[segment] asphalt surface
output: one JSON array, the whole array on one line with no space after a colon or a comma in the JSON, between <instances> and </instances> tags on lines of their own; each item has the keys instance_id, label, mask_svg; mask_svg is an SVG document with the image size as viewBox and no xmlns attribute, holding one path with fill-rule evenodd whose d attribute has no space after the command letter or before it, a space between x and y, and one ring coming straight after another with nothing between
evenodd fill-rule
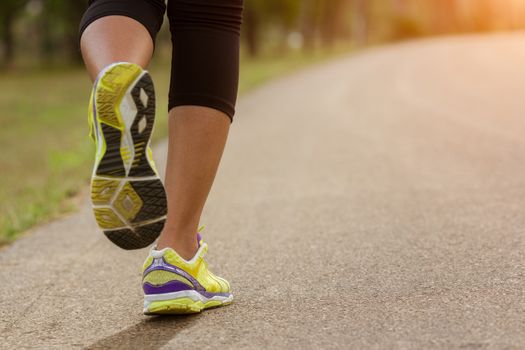
<instances>
[{"instance_id":1,"label":"asphalt surface","mask_svg":"<svg viewBox=\"0 0 525 350\"><path fill-rule=\"evenodd\" d=\"M147 251L126 252L114 247L97 229L87 201L79 213L39 228L0 252L0 348L251 349L525 349L525 34L429 40L374 49L329 62L272 82L242 98L223 161L201 223L208 225L203 235L210 245L208 259L213 270L231 281L236 297L234 305L195 316L152 318L143 316L140 281L141 265ZM166 151L165 144L157 146L156 159L163 160Z\"/></svg>"}]
</instances>

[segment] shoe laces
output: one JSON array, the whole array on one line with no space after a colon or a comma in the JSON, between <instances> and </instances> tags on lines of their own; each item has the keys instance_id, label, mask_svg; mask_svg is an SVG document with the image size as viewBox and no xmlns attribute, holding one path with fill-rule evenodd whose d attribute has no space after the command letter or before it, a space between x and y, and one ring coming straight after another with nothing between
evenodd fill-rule
<instances>
[{"instance_id":1,"label":"shoe laces","mask_svg":"<svg viewBox=\"0 0 525 350\"><path fill-rule=\"evenodd\" d=\"M205 226L206 225L203 225L198 228L197 233L198 246L199 248L203 245L205 244L203 251L201 256L204 257L207 252L208 248L208 245L204 242L200 233L204 230ZM204 259L203 260L203 261L207 269L208 266Z\"/></svg>"}]
</instances>

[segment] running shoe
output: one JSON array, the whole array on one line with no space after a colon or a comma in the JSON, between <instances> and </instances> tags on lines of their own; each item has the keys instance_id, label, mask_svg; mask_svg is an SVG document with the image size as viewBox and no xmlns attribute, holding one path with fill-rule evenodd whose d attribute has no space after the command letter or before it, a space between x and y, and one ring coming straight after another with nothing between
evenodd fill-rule
<instances>
[{"instance_id":1,"label":"running shoe","mask_svg":"<svg viewBox=\"0 0 525 350\"><path fill-rule=\"evenodd\" d=\"M147 71L132 63L121 62L110 65L101 72L94 85L90 101L88 117L91 129L91 136L96 145L96 157L91 180L91 197L96 221L107 237L114 243L124 249L140 249L153 243L163 229L167 209L166 194L153 160L150 145L155 118L155 94L152 80Z\"/></svg>"},{"instance_id":2,"label":"running shoe","mask_svg":"<svg viewBox=\"0 0 525 350\"><path fill-rule=\"evenodd\" d=\"M229 283L225 279L215 276L209 269L204 257L208 247L203 241L198 233L199 248L194 257L189 261L182 258L172 248L165 248L161 250L152 249L144 264L143 270L144 314L148 315L165 314L177 314L198 313L205 309L226 305L232 303L233 297Z\"/></svg>"}]
</instances>

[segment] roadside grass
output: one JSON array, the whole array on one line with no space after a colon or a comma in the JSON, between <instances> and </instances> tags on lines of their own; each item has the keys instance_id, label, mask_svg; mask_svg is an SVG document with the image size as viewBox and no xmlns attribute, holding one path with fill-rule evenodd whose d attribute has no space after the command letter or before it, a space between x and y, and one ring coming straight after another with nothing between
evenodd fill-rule
<instances>
[{"instance_id":1,"label":"roadside grass","mask_svg":"<svg viewBox=\"0 0 525 350\"><path fill-rule=\"evenodd\" d=\"M0 76L0 172L0 246L13 241L25 231L36 225L76 209L79 194L87 192L91 171L94 146L88 137L87 116L87 101L91 85L84 71L79 69L6 73ZM240 94L244 93L271 79L349 50L335 50L330 53L321 53L306 55L302 53L292 53L279 57L267 56L254 60L241 58ZM169 78L169 66L160 63L153 65L151 74L156 83L158 116L154 140L158 140L167 136L167 97Z\"/></svg>"}]
</instances>

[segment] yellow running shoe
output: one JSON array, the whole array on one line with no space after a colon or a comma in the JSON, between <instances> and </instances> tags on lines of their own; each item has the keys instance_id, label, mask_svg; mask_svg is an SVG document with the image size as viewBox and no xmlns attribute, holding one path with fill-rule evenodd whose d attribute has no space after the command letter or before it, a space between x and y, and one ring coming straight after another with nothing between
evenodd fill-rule
<instances>
[{"instance_id":1,"label":"yellow running shoe","mask_svg":"<svg viewBox=\"0 0 525 350\"><path fill-rule=\"evenodd\" d=\"M151 155L150 141L154 125L155 113L155 94L152 80L147 71L132 63L120 62L106 67L100 74L94 85L89 108L89 121L91 128L91 135L96 145L96 155L91 184L91 197L96 221L107 237L118 246L125 249L136 249L148 246L157 238L163 228L167 209L166 194Z\"/></svg>"},{"instance_id":2,"label":"yellow running shoe","mask_svg":"<svg viewBox=\"0 0 525 350\"><path fill-rule=\"evenodd\" d=\"M143 267L144 314L148 315L165 314L175 314L198 313L205 309L229 304L234 300L229 283L224 279L216 276L208 269L208 265L203 258L208 248L207 244L203 242L198 233L199 248L194 257L189 261L182 258L172 248L165 248L161 250L151 250L150 254L146 260Z\"/></svg>"}]
</instances>

